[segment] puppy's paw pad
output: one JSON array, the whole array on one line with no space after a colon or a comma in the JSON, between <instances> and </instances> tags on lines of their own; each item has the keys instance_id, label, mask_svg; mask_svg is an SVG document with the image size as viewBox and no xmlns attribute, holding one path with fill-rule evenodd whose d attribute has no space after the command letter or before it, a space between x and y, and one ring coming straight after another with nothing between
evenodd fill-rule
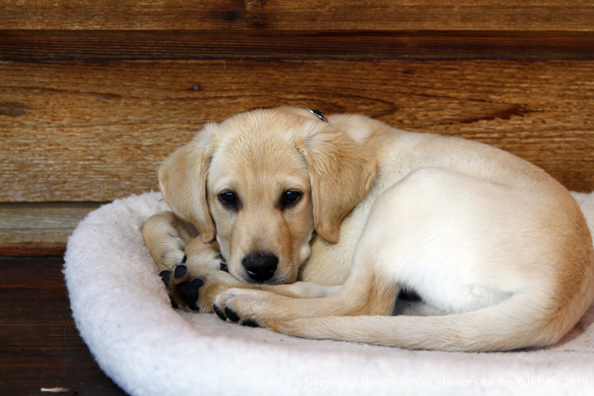
<instances>
[{"instance_id":1,"label":"puppy's paw pad","mask_svg":"<svg viewBox=\"0 0 594 396\"><path fill-rule=\"evenodd\" d=\"M258 327L262 327L257 321L251 318L250 318L246 320L241 324L248 327L252 327L256 328Z\"/></svg>"},{"instance_id":2,"label":"puppy's paw pad","mask_svg":"<svg viewBox=\"0 0 594 396\"><path fill-rule=\"evenodd\" d=\"M240 317L235 311L228 307L225 307L225 314L228 319L233 322L238 322L240 319Z\"/></svg>"},{"instance_id":3,"label":"puppy's paw pad","mask_svg":"<svg viewBox=\"0 0 594 396\"><path fill-rule=\"evenodd\" d=\"M164 270L160 272L159 275L161 278L161 279L167 288L168 287L171 279L171 271L167 270Z\"/></svg>"},{"instance_id":4,"label":"puppy's paw pad","mask_svg":"<svg viewBox=\"0 0 594 396\"><path fill-rule=\"evenodd\" d=\"M214 304L213 307L213 309L215 313L221 320L226 321L227 319L227 318L223 312L219 307L218 305Z\"/></svg>"},{"instance_id":5,"label":"puppy's paw pad","mask_svg":"<svg viewBox=\"0 0 594 396\"><path fill-rule=\"evenodd\" d=\"M191 310L200 310L199 306L197 304L199 296L199 291L200 287L204 285L204 281L200 278L196 278L191 281L183 283L178 286L178 294L180 298L184 301Z\"/></svg>"},{"instance_id":6,"label":"puppy's paw pad","mask_svg":"<svg viewBox=\"0 0 594 396\"><path fill-rule=\"evenodd\" d=\"M175 279L179 279L183 277L187 274L188 270L186 265L180 264L181 265L177 265L174 269L174 275Z\"/></svg>"}]
</instances>

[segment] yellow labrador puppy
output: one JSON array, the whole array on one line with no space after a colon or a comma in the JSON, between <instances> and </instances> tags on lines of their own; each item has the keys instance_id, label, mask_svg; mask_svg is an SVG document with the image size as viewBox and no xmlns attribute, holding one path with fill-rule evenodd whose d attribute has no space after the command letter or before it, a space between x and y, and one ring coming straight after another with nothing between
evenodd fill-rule
<instances>
[{"instance_id":1,"label":"yellow labrador puppy","mask_svg":"<svg viewBox=\"0 0 594 396\"><path fill-rule=\"evenodd\" d=\"M163 212L148 219L142 232L174 304L183 309L217 313L221 319L307 338L342 340L409 348L466 351L492 351L551 345L561 339L582 316L594 298L594 272L592 238L580 209L567 190L536 166L506 152L476 142L431 134L409 133L362 116L338 114L325 117L316 110L282 108L241 113L219 124L208 124L189 144L175 151L159 169L160 187L173 212Z\"/></svg>"}]
</instances>

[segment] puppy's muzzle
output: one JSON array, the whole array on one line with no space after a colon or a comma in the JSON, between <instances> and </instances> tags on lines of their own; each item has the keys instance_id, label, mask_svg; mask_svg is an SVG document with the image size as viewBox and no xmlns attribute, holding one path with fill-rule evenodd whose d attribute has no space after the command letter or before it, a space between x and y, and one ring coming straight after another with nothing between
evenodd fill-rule
<instances>
[{"instance_id":1,"label":"puppy's muzzle","mask_svg":"<svg viewBox=\"0 0 594 396\"><path fill-rule=\"evenodd\" d=\"M248 274L249 278L257 282L265 282L273 277L278 265L278 257L271 253L253 253L245 256L242 261L242 264Z\"/></svg>"}]
</instances>

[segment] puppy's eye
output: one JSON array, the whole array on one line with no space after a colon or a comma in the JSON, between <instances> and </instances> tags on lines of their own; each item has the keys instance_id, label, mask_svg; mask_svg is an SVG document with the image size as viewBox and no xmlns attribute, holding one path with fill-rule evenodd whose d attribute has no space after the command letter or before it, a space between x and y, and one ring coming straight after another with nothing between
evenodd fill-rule
<instances>
[{"instance_id":1,"label":"puppy's eye","mask_svg":"<svg viewBox=\"0 0 594 396\"><path fill-rule=\"evenodd\" d=\"M290 191L285 191L282 196L282 204L283 208L289 207L294 205L298 202L302 195L300 192L292 190L288 190Z\"/></svg>"},{"instance_id":2,"label":"puppy's eye","mask_svg":"<svg viewBox=\"0 0 594 396\"><path fill-rule=\"evenodd\" d=\"M219 195L219 199L223 205L224 205L230 208L237 209L238 207L238 201L236 196L234 192L228 191L227 191L220 194Z\"/></svg>"}]
</instances>

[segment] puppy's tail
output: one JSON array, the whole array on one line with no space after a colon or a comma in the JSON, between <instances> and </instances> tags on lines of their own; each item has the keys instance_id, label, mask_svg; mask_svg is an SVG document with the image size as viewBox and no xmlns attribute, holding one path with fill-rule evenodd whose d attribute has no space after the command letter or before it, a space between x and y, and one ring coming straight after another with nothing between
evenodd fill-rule
<instances>
[{"instance_id":1,"label":"puppy's tail","mask_svg":"<svg viewBox=\"0 0 594 396\"><path fill-rule=\"evenodd\" d=\"M314 339L329 339L406 348L451 351L500 351L531 347L540 347L556 343L579 321L589 304L584 304L559 310L546 310L549 314L533 309L524 309L534 303L534 296L515 295L503 303L472 312L441 316L352 316L307 318L273 323L273 330L299 337Z\"/></svg>"}]
</instances>

